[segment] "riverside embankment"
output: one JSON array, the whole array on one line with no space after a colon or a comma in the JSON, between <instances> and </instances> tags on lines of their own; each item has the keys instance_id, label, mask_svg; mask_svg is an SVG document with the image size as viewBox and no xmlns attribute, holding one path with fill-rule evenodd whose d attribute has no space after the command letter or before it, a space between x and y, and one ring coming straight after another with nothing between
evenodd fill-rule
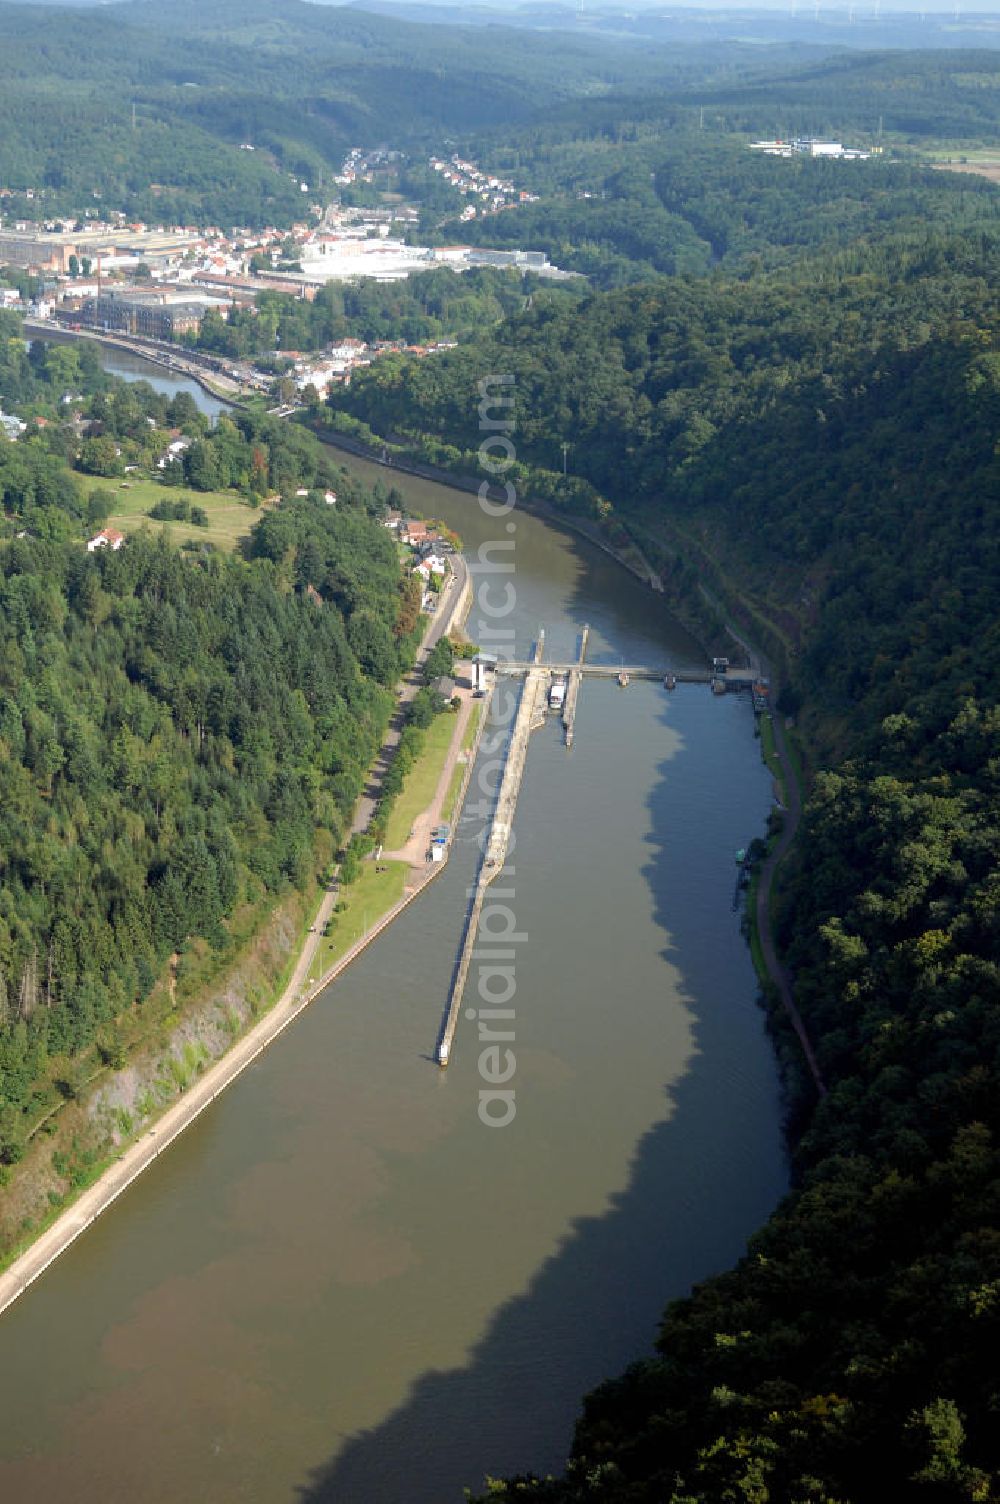
<instances>
[{"instance_id":1,"label":"riverside embankment","mask_svg":"<svg viewBox=\"0 0 1000 1504\"><path fill-rule=\"evenodd\" d=\"M331 919L339 891L335 884L322 895L316 915L284 990L268 1014L198 1078L192 1086L107 1168L0 1276L0 1315L39 1278L211 1103L256 1060L287 1026L349 966L420 893L440 868L427 868L411 879L401 900L383 915L373 916L372 926L326 972L311 976L321 934ZM419 667L434 644L461 624L471 604L471 583L465 560L456 556L446 597L426 630L413 671L407 677L365 796L358 802L351 833L366 831L377 801L380 780L397 746L406 711L420 685Z\"/></svg>"},{"instance_id":2,"label":"riverside embankment","mask_svg":"<svg viewBox=\"0 0 1000 1504\"><path fill-rule=\"evenodd\" d=\"M341 450L357 460L382 467L385 476L397 473L428 481L438 486L478 495L483 483L481 478L457 474L401 454L384 446L384 457L360 440L333 430L321 424L310 424L311 428L328 447ZM663 589L659 575L635 543L629 552L614 545L604 534L598 525L571 513L558 511L532 498L529 492L519 499L522 510L579 535L606 554L637 579L658 593ZM504 496L503 488L490 488L498 501Z\"/></svg>"},{"instance_id":3,"label":"riverside embankment","mask_svg":"<svg viewBox=\"0 0 1000 1504\"><path fill-rule=\"evenodd\" d=\"M490 1473L561 1467L581 1393L649 1348L664 1301L735 1259L786 1188L779 1088L749 958L731 903L735 849L763 830L772 797L745 697L585 680L571 750L554 715L533 735L517 810L508 878L490 888L490 908L513 930L517 1119L499 1132L479 1122L479 1025L463 1013L446 1073L431 1058L503 762L503 728L486 729L447 868L121 1196L0 1322L0 1493L23 1504L210 1497L214 1504L440 1504ZM588 661L702 663L701 653L659 600L588 543L515 512L515 599L507 621L521 657L544 624L551 661L572 660L583 623L591 623ZM399 486L409 507L454 525L474 567L495 526L469 496L374 466L358 472ZM486 977L472 971L466 1006L479 1008ZM514 709L500 686L493 717L504 722ZM477 639L482 611L474 599L467 630Z\"/></svg>"},{"instance_id":4,"label":"riverside embankment","mask_svg":"<svg viewBox=\"0 0 1000 1504\"><path fill-rule=\"evenodd\" d=\"M29 339L41 339L59 342L90 341L107 349L144 362L195 383L210 396L226 403L234 403L247 394L238 382L225 374L218 360L194 351L186 351L159 341L54 323L50 320L28 319L24 320L24 332Z\"/></svg>"}]
</instances>

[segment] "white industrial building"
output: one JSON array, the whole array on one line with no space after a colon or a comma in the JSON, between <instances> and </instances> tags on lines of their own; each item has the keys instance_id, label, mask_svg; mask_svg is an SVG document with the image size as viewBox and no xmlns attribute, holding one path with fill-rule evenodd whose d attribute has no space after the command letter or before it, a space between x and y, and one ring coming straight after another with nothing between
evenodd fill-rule
<instances>
[{"instance_id":1,"label":"white industrial building","mask_svg":"<svg viewBox=\"0 0 1000 1504\"><path fill-rule=\"evenodd\" d=\"M796 155L804 155L816 158L831 158L845 160L865 160L872 156L870 152L856 148L846 147L839 141L814 138L795 138L788 141L779 139L754 141L749 143L750 149L764 154L785 157Z\"/></svg>"}]
</instances>

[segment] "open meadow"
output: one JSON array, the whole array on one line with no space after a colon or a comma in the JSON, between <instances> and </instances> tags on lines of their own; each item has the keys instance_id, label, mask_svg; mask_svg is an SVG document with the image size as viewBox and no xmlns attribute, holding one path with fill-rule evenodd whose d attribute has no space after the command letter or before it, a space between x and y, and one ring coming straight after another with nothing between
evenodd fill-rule
<instances>
[{"instance_id":1,"label":"open meadow","mask_svg":"<svg viewBox=\"0 0 1000 1504\"><path fill-rule=\"evenodd\" d=\"M128 535L145 526L155 529L165 528L172 543L181 544L189 540L208 542L225 551L234 552L238 540L248 534L261 512L261 507L252 506L235 491L206 492L194 491L187 487L166 486L151 477L129 477L123 481L104 482L115 489L116 504L106 524ZM194 507L201 507L208 515L208 527L178 521L160 521L150 516L150 511L158 502L186 500Z\"/></svg>"}]
</instances>

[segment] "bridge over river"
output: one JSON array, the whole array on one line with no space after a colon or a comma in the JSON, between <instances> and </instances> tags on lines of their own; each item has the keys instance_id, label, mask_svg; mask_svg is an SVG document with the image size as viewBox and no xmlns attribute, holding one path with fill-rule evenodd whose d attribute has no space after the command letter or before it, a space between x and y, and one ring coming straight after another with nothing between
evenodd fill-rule
<instances>
[{"instance_id":1,"label":"bridge over river","mask_svg":"<svg viewBox=\"0 0 1000 1504\"><path fill-rule=\"evenodd\" d=\"M665 681L671 678L675 683L716 684L726 690L748 690L761 679L758 671L752 668L735 668L695 670L687 669L674 669L667 665L629 664L588 664L579 662L544 664L547 672L554 676L578 673L584 677L605 678L618 678L624 675L631 679ZM516 660L499 660L496 667L497 674L512 677L521 677L538 668L536 663Z\"/></svg>"}]
</instances>

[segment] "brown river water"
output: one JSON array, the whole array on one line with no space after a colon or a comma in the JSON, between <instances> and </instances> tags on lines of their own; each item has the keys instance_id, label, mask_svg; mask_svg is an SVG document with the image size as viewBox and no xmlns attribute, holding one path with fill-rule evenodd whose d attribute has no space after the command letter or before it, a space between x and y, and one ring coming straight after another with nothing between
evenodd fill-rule
<instances>
[{"instance_id":1,"label":"brown river water","mask_svg":"<svg viewBox=\"0 0 1000 1504\"><path fill-rule=\"evenodd\" d=\"M476 778L447 871L0 1320L0 1498L15 1504L294 1504L446 1504L490 1474L561 1467L582 1393L649 1349L664 1303L734 1260L787 1187L777 1078L733 901L734 850L762 831L772 797L746 697L585 681L571 752L553 718L532 739L516 820L508 905L519 933L512 986L515 1119L502 1130L481 1123L478 1025L463 1017L447 1073L431 1063L484 824ZM513 626L519 651L545 626L550 659L572 656L581 624L591 623L591 659L702 664L702 653L653 596L590 545L516 511ZM471 556L504 525L483 517L475 498L343 457L353 471L399 485L410 505L457 527Z\"/></svg>"}]
</instances>

